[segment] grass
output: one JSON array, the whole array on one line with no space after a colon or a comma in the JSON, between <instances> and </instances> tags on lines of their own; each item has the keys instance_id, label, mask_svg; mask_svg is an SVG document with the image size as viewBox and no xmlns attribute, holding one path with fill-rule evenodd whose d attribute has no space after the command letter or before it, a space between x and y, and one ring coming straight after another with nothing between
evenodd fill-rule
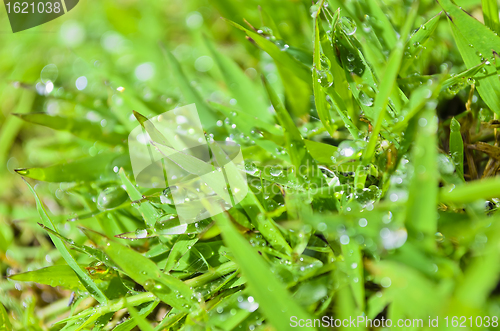
<instances>
[{"instance_id":1,"label":"grass","mask_svg":"<svg viewBox=\"0 0 500 331\"><path fill-rule=\"evenodd\" d=\"M498 3L494 0L430 1L335 0L303 1L129 1L121 3L108 0L90 3L83 1L65 16L26 32L1 34L0 158L2 187L0 205L0 330L291 330L294 321L303 320L301 330L328 330L304 321L322 318L348 319L362 316L374 320L421 319L427 328L430 319L439 318L439 328L453 328L452 317L465 317L467 325L483 321L483 329L497 329L500 312L500 218L499 146L500 82ZM140 125L152 136L165 139L146 119L187 104L195 103L208 141L230 141L241 145L248 185L248 196L226 212L187 226L179 223L171 190L139 187L134 180L127 140L130 131ZM184 166L192 174L208 165L202 161ZM0 22L5 30L10 29L5 16ZM237 171L227 168L224 179ZM359 330L377 329L361 324Z\"/></svg>"}]
</instances>

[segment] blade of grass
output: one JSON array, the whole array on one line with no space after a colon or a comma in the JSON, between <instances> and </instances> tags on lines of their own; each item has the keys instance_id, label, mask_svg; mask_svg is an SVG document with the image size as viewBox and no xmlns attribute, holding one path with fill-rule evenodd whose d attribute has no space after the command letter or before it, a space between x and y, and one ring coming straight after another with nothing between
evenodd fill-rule
<instances>
[{"instance_id":1,"label":"blade of grass","mask_svg":"<svg viewBox=\"0 0 500 331\"><path fill-rule=\"evenodd\" d=\"M440 201L450 203L467 203L482 199L500 198L500 177L492 177L470 182L452 189L451 191L449 187L442 188L440 192Z\"/></svg>"},{"instance_id":2,"label":"blade of grass","mask_svg":"<svg viewBox=\"0 0 500 331\"><path fill-rule=\"evenodd\" d=\"M495 215L493 220L488 221L492 224L486 231L487 237L487 243L477 252L475 252L475 257L472 262L468 266L464 273L463 279L457 289L456 294L457 299L464 305L478 309L483 306L485 302L490 296L492 291L498 283L498 278L500 271L500 254L498 254L498 244L500 241L500 228L498 215Z\"/></svg>"},{"instance_id":3,"label":"blade of grass","mask_svg":"<svg viewBox=\"0 0 500 331\"><path fill-rule=\"evenodd\" d=\"M113 330L114 331L129 331L136 327L138 323L136 316L131 316L133 317L120 324L116 326ZM159 303L159 301L153 301L148 304L140 309L137 313L138 316L144 318L148 316L156 307ZM129 310L131 306L127 306L128 311Z\"/></svg>"},{"instance_id":4,"label":"blade of grass","mask_svg":"<svg viewBox=\"0 0 500 331\"><path fill-rule=\"evenodd\" d=\"M389 99L393 89L397 85L396 80L400 67L404 49L401 39L391 53L383 76L384 78L380 85L379 92L375 98L374 105L376 117L376 121L373 127L370 139L362 157L363 164L366 165L371 161L374 155L379 133L380 133L387 110ZM408 35L411 28L416 17L418 8L418 1L411 8L409 16L404 27L403 27L401 35L404 36Z\"/></svg>"},{"instance_id":5,"label":"blade of grass","mask_svg":"<svg viewBox=\"0 0 500 331\"><path fill-rule=\"evenodd\" d=\"M78 264L61 239L49 233L50 238L63 258L73 270L83 285L96 300L102 304L107 304L107 298L97 286L83 268ZM44 225L54 231L56 231L56 228L46 212L42 203L32 186L23 178L28 187L35 197L37 209L39 215Z\"/></svg>"},{"instance_id":6,"label":"blade of grass","mask_svg":"<svg viewBox=\"0 0 500 331\"><path fill-rule=\"evenodd\" d=\"M228 246L246 278L251 291L259 305L262 312L275 328L279 331L289 330L292 316L294 316L298 319L305 319L310 318L306 312L295 302L286 288L275 276L269 269L269 267L253 248L238 232L231 223L226 214L220 214L216 216L216 221L223 235L224 241ZM315 328L309 327L304 327L303 330L315 330Z\"/></svg>"},{"instance_id":7,"label":"blade of grass","mask_svg":"<svg viewBox=\"0 0 500 331\"><path fill-rule=\"evenodd\" d=\"M420 51L423 49L423 46L430 37L432 35L433 35L438 25L441 16L441 12L435 16L421 26L410 38L407 43L406 51L405 51L403 60L401 66L400 74L403 76L406 74L408 69L411 65Z\"/></svg>"},{"instance_id":8,"label":"blade of grass","mask_svg":"<svg viewBox=\"0 0 500 331\"><path fill-rule=\"evenodd\" d=\"M319 118L327 130L331 137L333 136L335 129L334 123L332 119L328 105L326 101L326 95L322 88L320 84L320 80L319 73L322 69L320 58L321 51L320 36L318 24L318 19L320 15L324 0L320 2L319 8L314 19L314 41L313 46L314 50L313 55L313 69L312 71L314 99ZM325 68L327 70L329 69Z\"/></svg>"},{"instance_id":9,"label":"blade of grass","mask_svg":"<svg viewBox=\"0 0 500 331\"><path fill-rule=\"evenodd\" d=\"M500 33L499 10L498 1L496 0L482 0L482 8L484 21L485 25L498 34L499 33Z\"/></svg>"},{"instance_id":10,"label":"blade of grass","mask_svg":"<svg viewBox=\"0 0 500 331\"><path fill-rule=\"evenodd\" d=\"M476 85L478 92L489 108L497 114L500 114L500 81L498 78L498 70L500 67L500 63L493 54L500 51L500 37L477 20L454 4L449 0L439 0L438 2L447 14L449 23L456 43L466 65L469 69L487 60L491 63L483 68L487 71L475 79L480 83Z\"/></svg>"},{"instance_id":11,"label":"blade of grass","mask_svg":"<svg viewBox=\"0 0 500 331\"><path fill-rule=\"evenodd\" d=\"M409 193L406 216L406 224L410 236L417 238L423 235L425 237L419 242L427 249L432 249L435 244L435 234L437 230L437 213L436 209L438 192L437 157L437 121L435 115L435 110L431 108L425 108L422 112L421 116L418 120L418 127L414 145L412 149L411 157L413 164L413 174L410 182Z\"/></svg>"},{"instance_id":12,"label":"blade of grass","mask_svg":"<svg viewBox=\"0 0 500 331\"><path fill-rule=\"evenodd\" d=\"M11 279L17 281L24 281L35 282L41 284L45 284L54 287L61 286L67 289L78 290L85 290L85 287L83 286L73 270L69 265L56 265L31 271L17 274L8 277Z\"/></svg>"},{"instance_id":13,"label":"blade of grass","mask_svg":"<svg viewBox=\"0 0 500 331\"><path fill-rule=\"evenodd\" d=\"M139 313L134 307L127 305L127 310L141 331L154 331L154 329L146 319L147 315Z\"/></svg>"},{"instance_id":14,"label":"blade of grass","mask_svg":"<svg viewBox=\"0 0 500 331\"><path fill-rule=\"evenodd\" d=\"M317 183L317 174L318 174L316 161L311 157L307 149L304 141L298 129L287 111L276 93L267 80L263 77L264 84L272 104L275 110L279 121L284 131L284 135L286 144L286 148L290 156L291 161L295 169L299 182L304 182L306 176L306 180L310 180ZM303 174L301 170L305 167L305 174Z\"/></svg>"},{"instance_id":15,"label":"blade of grass","mask_svg":"<svg viewBox=\"0 0 500 331\"><path fill-rule=\"evenodd\" d=\"M162 301L182 311L189 311L197 308L199 304L194 298L193 292L188 286L178 279L162 272L154 262L132 249L104 238L106 242L103 248L106 254L118 265L121 270L146 289L152 292Z\"/></svg>"},{"instance_id":16,"label":"blade of grass","mask_svg":"<svg viewBox=\"0 0 500 331\"><path fill-rule=\"evenodd\" d=\"M274 43L255 32L245 28L238 24L229 20L225 20L230 24L244 32L249 36L254 43L271 56L275 62L282 80L285 91L286 101L287 105L296 116L301 116L306 113L310 103L309 98L311 94L311 78L310 69L305 65L298 61L287 52L280 49Z\"/></svg>"},{"instance_id":17,"label":"blade of grass","mask_svg":"<svg viewBox=\"0 0 500 331\"><path fill-rule=\"evenodd\" d=\"M180 235L179 237L173 246L169 254L164 270L164 272L168 272L174 268L176 262L178 262L184 254L185 254L195 245L199 238L190 239L188 235Z\"/></svg>"},{"instance_id":18,"label":"blade of grass","mask_svg":"<svg viewBox=\"0 0 500 331\"><path fill-rule=\"evenodd\" d=\"M125 166L129 161L123 158L121 153L103 153L92 157L85 158L70 162L63 163L43 168L31 168L15 169L16 172L22 176L42 181L51 182L74 182L85 181L90 182L99 179L103 179L103 176L114 177L115 175L112 170L114 165L119 166Z\"/></svg>"},{"instance_id":19,"label":"blade of grass","mask_svg":"<svg viewBox=\"0 0 500 331\"><path fill-rule=\"evenodd\" d=\"M48 127L55 130L69 132L77 137L94 142L98 140L105 143L113 145L122 145L127 138L127 135L123 135L113 132L106 132L101 125L83 119L75 118L68 118L60 116L52 116L45 113L36 113L18 114L12 114L27 122Z\"/></svg>"}]
</instances>

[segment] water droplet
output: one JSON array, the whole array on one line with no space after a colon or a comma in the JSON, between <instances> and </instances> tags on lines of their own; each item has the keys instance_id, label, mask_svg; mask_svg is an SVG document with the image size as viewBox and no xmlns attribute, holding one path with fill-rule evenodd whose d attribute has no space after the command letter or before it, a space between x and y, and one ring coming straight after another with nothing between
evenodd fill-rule
<instances>
[{"instance_id":1,"label":"water droplet","mask_svg":"<svg viewBox=\"0 0 500 331\"><path fill-rule=\"evenodd\" d=\"M270 170L270 174L275 177L280 176L282 173L283 172L282 169L278 168L275 167Z\"/></svg>"},{"instance_id":2,"label":"water droplet","mask_svg":"<svg viewBox=\"0 0 500 331\"><path fill-rule=\"evenodd\" d=\"M55 82L58 76L58 69L56 65L54 64L49 64L42 69L40 77L42 82L46 84L50 82Z\"/></svg>"},{"instance_id":3,"label":"water droplet","mask_svg":"<svg viewBox=\"0 0 500 331\"><path fill-rule=\"evenodd\" d=\"M345 34L349 35L353 35L356 31L357 27L355 22L351 19L348 17L344 17L346 16L340 18L340 25Z\"/></svg>"},{"instance_id":4,"label":"water droplet","mask_svg":"<svg viewBox=\"0 0 500 331\"><path fill-rule=\"evenodd\" d=\"M137 238L140 239L146 238L148 234L148 233L147 229L137 229L135 233Z\"/></svg>"},{"instance_id":5,"label":"water droplet","mask_svg":"<svg viewBox=\"0 0 500 331\"><path fill-rule=\"evenodd\" d=\"M368 95L368 94L363 91L360 91L359 96L359 101L365 106L370 107L373 105L373 101L374 99Z\"/></svg>"},{"instance_id":6,"label":"water droplet","mask_svg":"<svg viewBox=\"0 0 500 331\"><path fill-rule=\"evenodd\" d=\"M329 59L323 54L321 54L320 59L321 67L323 70L328 69L330 69L331 65L331 63Z\"/></svg>"},{"instance_id":7,"label":"water droplet","mask_svg":"<svg viewBox=\"0 0 500 331\"><path fill-rule=\"evenodd\" d=\"M326 88L330 87L333 83L333 77L332 73L328 70L316 70L318 77L318 81L322 87Z\"/></svg>"},{"instance_id":8,"label":"water droplet","mask_svg":"<svg viewBox=\"0 0 500 331\"><path fill-rule=\"evenodd\" d=\"M119 186L109 187L101 191L97 199L97 205L100 210L112 209L120 205L125 202L128 198L128 194L124 189Z\"/></svg>"}]
</instances>

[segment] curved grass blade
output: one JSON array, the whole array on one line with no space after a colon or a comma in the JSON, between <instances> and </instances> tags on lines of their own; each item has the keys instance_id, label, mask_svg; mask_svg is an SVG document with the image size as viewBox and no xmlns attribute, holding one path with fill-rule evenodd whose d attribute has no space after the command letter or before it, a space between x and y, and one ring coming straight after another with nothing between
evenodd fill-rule
<instances>
[{"instance_id":1,"label":"curved grass blade","mask_svg":"<svg viewBox=\"0 0 500 331\"><path fill-rule=\"evenodd\" d=\"M27 122L48 127L55 130L69 132L77 137L94 142L98 140L105 143L113 145L122 145L126 141L127 136L123 134L119 134L115 132L106 132L100 124L97 124L90 121L78 118L68 118L60 116L52 116L46 113L36 113L18 114L14 113L14 115Z\"/></svg>"},{"instance_id":2,"label":"curved grass blade","mask_svg":"<svg viewBox=\"0 0 500 331\"><path fill-rule=\"evenodd\" d=\"M462 85L463 87L468 86L467 81L470 78L474 77L478 72L485 67L486 63L486 61L484 62L479 64L458 74L454 76L449 78L443 82L441 89L444 90L450 89L454 91L457 91L454 87L458 85L458 86Z\"/></svg>"},{"instance_id":3,"label":"curved grass blade","mask_svg":"<svg viewBox=\"0 0 500 331\"><path fill-rule=\"evenodd\" d=\"M32 271L16 274L8 277L11 279L17 281L25 281L34 282L47 285L54 287L59 286L63 287L67 289L76 290L86 290L73 270L69 265L56 265Z\"/></svg>"},{"instance_id":4,"label":"curved grass blade","mask_svg":"<svg viewBox=\"0 0 500 331\"><path fill-rule=\"evenodd\" d=\"M103 293L96 285L90 277L82 268L76 261L66 247L62 240L55 236L49 233L52 241L64 259L73 270L83 285L96 300L102 304L107 304L107 298ZM55 227L45 210L43 205L35 191L29 183L23 179L28 186L35 198L38 212L41 218L44 225L49 228L55 231Z\"/></svg>"},{"instance_id":5,"label":"curved grass blade","mask_svg":"<svg viewBox=\"0 0 500 331\"><path fill-rule=\"evenodd\" d=\"M238 232L234 227L226 214L220 214L216 216L216 221L223 235L224 241L230 249L241 270L245 276L251 292L254 296L262 312L274 327L279 331L289 330L291 316L295 316L299 319L306 319L311 317L303 310L286 289L285 285L281 283L269 269L269 267L253 248ZM304 327L303 330L315 330L315 328L309 327Z\"/></svg>"},{"instance_id":6,"label":"curved grass blade","mask_svg":"<svg viewBox=\"0 0 500 331\"><path fill-rule=\"evenodd\" d=\"M408 41L403 60L401 66L400 74L404 76L416 57L421 51L423 48L423 46L429 38L435 31L437 27L441 16L441 12L435 16L428 21L419 28L418 31L413 34Z\"/></svg>"},{"instance_id":7,"label":"curved grass blade","mask_svg":"<svg viewBox=\"0 0 500 331\"><path fill-rule=\"evenodd\" d=\"M69 245L75 250L81 253L87 254L90 257L94 258L99 261L112 266L117 267L110 262L106 255L100 250L90 246L84 245L77 245L74 241L63 236L55 231L40 223L38 223L41 227L51 235L55 236L65 242Z\"/></svg>"},{"instance_id":8,"label":"curved grass blade","mask_svg":"<svg viewBox=\"0 0 500 331\"><path fill-rule=\"evenodd\" d=\"M143 286L147 290L152 292L162 301L182 311L188 312L192 309L196 309L199 305L192 291L188 286L178 279L162 272L154 262L132 249L102 237L103 241L107 243L104 246L104 251L115 263L120 269L135 281Z\"/></svg>"},{"instance_id":9,"label":"curved grass blade","mask_svg":"<svg viewBox=\"0 0 500 331\"><path fill-rule=\"evenodd\" d=\"M75 322L80 321L87 319L84 323L78 325L80 328L98 319L99 317L112 312L115 312L128 306L137 306L149 302L157 300L154 294L149 292L145 292L139 294L127 297L109 301L107 304L103 304L96 307L92 307L85 310L76 315L66 318L55 323L57 325L67 323L67 326L72 326ZM90 315L91 321L88 320Z\"/></svg>"},{"instance_id":10,"label":"curved grass blade","mask_svg":"<svg viewBox=\"0 0 500 331\"><path fill-rule=\"evenodd\" d=\"M113 170L113 166L124 167L130 162L117 153L103 153L93 157L85 158L70 162L55 165L43 168L32 168L14 169L17 173L23 176L41 181L52 182L74 182L85 181L89 182L103 178L103 174L109 177L115 176Z\"/></svg>"},{"instance_id":11,"label":"curved grass blade","mask_svg":"<svg viewBox=\"0 0 500 331\"><path fill-rule=\"evenodd\" d=\"M500 51L500 37L487 27L454 4L451 0L439 0L438 2L447 14L449 23L456 43L466 65L469 69L487 60L490 63L484 67L484 72L475 79L479 82L476 86L480 95L490 109L498 115L500 115L500 81L498 77L498 71L500 68L500 62L495 55Z\"/></svg>"}]
</instances>

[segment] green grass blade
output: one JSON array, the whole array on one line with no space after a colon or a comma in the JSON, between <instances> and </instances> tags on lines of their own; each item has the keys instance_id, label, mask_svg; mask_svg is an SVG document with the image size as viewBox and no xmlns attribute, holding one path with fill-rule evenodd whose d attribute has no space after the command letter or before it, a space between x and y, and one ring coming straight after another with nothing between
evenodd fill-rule
<instances>
[{"instance_id":1,"label":"green grass blade","mask_svg":"<svg viewBox=\"0 0 500 331\"><path fill-rule=\"evenodd\" d=\"M484 21L486 26L487 26L493 31L497 33L500 33L499 10L498 1L496 0L482 0L482 8Z\"/></svg>"},{"instance_id":2,"label":"green grass blade","mask_svg":"<svg viewBox=\"0 0 500 331\"><path fill-rule=\"evenodd\" d=\"M333 88L327 90L327 94L330 98L335 109L344 123L344 126L355 139L360 137L360 131L356 125L352 121L350 117L347 113L344 113L344 109L347 109L342 99Z\"/></svg>"},{"instance_id":3,"label":"green grass blade","mask_svg":"<svg viewBox=\"0 0 500 331\"><path fill-rule=\"evenodd\" d=\"M500 198L500 177L491 177L470 182L452 189L445 187L440 190L440 201L451 203L466 203L473 202L480 199Z\"/></svg>"},{"instance_id":4,"label":"green grass blade","mask_svg":"<svg viewBox=\"0 0 500 331\"><path fill-rule=\"evenodd\" d=\"M437 98L437 94L442 90L442 81L433 81L431 86L427 85L419 87L413 91L411 96L405 107L402 112L403 119L394 124L392 128L392 132L398 132L404 129L408 126L410 121L423 109L427 102L431 101L432 99Z\"/></svg>"},{"instance_id":5,"label":"green grass blade","mask_svg":"<svg viewBox=\"0 0 500 331\"><path fill-rule=\"evenodd\" d=\"M188 286L178 279L162 272L154 262L132 249L111 241L105 240L104 252L113 260L118 267L135 281L143 286L147 290L152 292L162 301L182 311L189 311L198 307L198 302L194 298L192 290Z\"/></svg>"},{"instance_id":6,"label":"green grass blade","mask_svg":"<svg viewBox=\"0 0 500 331\"><path fill-rule=\"evenodd\" d=\"M45 284L54 287L61 286L67 289L76 290L85 290L85 287L81 283L72 268L68 265L56 265L32 271L16 274L9 277L11 279L17 281L24 281L35 282L41 284Z\"/></svg>"},{"instance_id":7,"label":"green grass blade","mask_svg":"<svg viewBox=\"0 0 500 331\"><path fill-rule=\"evenodd\" d=\"M290 330L290 317L295 316L299 319L305 319L310 318L306 312L294 301L284 285L275 276L269 269L269 267L248 242L239 234L225 214L220 214L216 216L216 221L223 235L224 241L228 246L246 278L251 291L259 305L262 312L275 328L279 331ZM309 327L304 327L303 330L315 330L315 328Z\"/></svg>"},{"instance_id":8,"label":"green grass blade","mask_svg":"<svg viewBox=\"0 0 500 331\"><path fill-rule=\"evenodd\" d=\"M153 207L149 201L143 201L143 196L138 190L131 182L126 175L122 167L119 172L119 175L124 186L132 201L139 201L139 210L144 219L145 223L150 227L153 227L160 216L159 212Z\"/></svg>"},{"instance_id":9,"label":"green grass blade","mask_svg":"<svg viewBox=\"0 0 500 331\"><path fill-rule=\"evenodd\" d=\"M411 180L410 185L406 216L406 224L410 236L417 237L423 234L424 236L422 243L427 249L431 249L435 244L435 234L437 230L437 213L436 209L438 192L437 155L436 140L437 142L437 122L435 116L435 109L427 108L422 111L421 117L418 120L418 128L411 156L413 163L413 176Z\"/></svg>"},{"instance_id":10,"label":"green grass blade","mask_svg":"<svg viewBox=\"0 0 500 331\"><path fill-rule=\"evenodd\" d=\"M490 221L492 225L485 231L487 242L482 249L478 249L475 253L475 257L464 272L463 278L458 287L456 292L456 296L461 303L469 307L473 307L479 309L487 301L498 282L498 278L500 273L500 254L498 254L498 244L500 241L500 228L498 215L495 215Z\"/></svg>"},{"instance_id":11,"label":"green grass blade","mask_svg":"<svg viewBox=\"0 0 500 331\"><path fill-rule=\"evenodd\" d=\"M328 105L326 101L326 95L321 85L320 73L324 70L329 70L329 68L322 68L320 57L321 53L320 33L318 24L322 24L318 22L318 18L321 12L321 8L323 4L323 1L321 1L320 6L316 14L314 21L314 39L313 50L314 48L313 57L313 68L312 72L313 86L313 91L316 108L319 117L321 121L330 135L332 137L335 130L334 123L332 119Z\"/></svg>"},{"instance_id":12,"label":"green grass blade","mask_svg":"<svg viewBox=\"0 0 500 331\"><path fill-rule=\"evenodd\" d=\"M82 267L78 264L65 245L62 240L57 237L52 235L49 233L50 238L61 255L68 264L73 270L83 285L95 299L99 302L103 304L107 304L107 299L103 292L101 291ZM55 231L55 227L53 223L46 212L44 207L37 194L31 185L26 181L25 181L35 198L38 212L43 224L47 227Z\"/></svg>"},{"instance_id":13,"label":"green grass blade","mask_svg":"<svg viewBox=\"0 0 500 331\"><path fill-rule=\"evenodd\" d=\"M127 310L141 331L154 331L154 329L146 319L147 315L139 313L134 307L130 306L127 305Z\"/></svg>"},{"instance_id":14,"label":"green grass blade","mask_svg":"<svg viewBox=\"0 0 500 331\"><path fill-rule=\"evenodd\" d=\"M297 174L305 168L305 173L301 176L298 177L299 181L303 181L305 176L311 180L316 181L317 167L316 161L312 158L307 150L305 143L298 129L276 93L264 77L264 84L272 104L275 110L279 121L284 131L286 146L292 163L295 168Z\"/></svg>"},{"instance_id":15,"label":"green grass blade","mask_svg":"<svg viewBox=\"0 0 500 331\"><path fill-rule=\"evenodd\" d=\"M255 32L245 28L238 24L229 20L225 20L230 24L240 30L246 33L258 46L272 57L276 61L277 65L285 67L294 73L290 76L295 76L299 78L305 82L310 82L310 72L308 68L304 65L299 62L294 58L286 52L281 51L274 43Z\"/></svg>"},{"instance_id":16,"label":"green grass blade","mask_svg":"<svg viewBox=\"0 0 500 331\"><path fill-rule=\"evenodd\" d=\"M386 50L392 50L395 46L397 42L397 37L396 32L389 19L383 11L379 2L375 0L368 0L359 2L361 9L364 14L374 18L371 26L377 36Z\"/></svg>"},{"instance_id":17,"label":"green grass blade","mask_svg":"<svg viewBox=\"0 0 500 331\"><path fill-rule=\"evenodd\" d=\"M402 41L400 40L392 51L386 67L383 80L380 84L379 92L374 101L374 109L376 116L376 121L373 127L370 139L362 157L363 164L368 164L372 159L374 155L379 133L380 133L387 110L389 99L394 87L397 87L396 79L400 68L404 49ZM409 15L408 19L402 32L403 36L407 35L411 28L417 14L418 2L414 5L413 5Z\"/></svg>"},{"instance_id":18,"label":"green grass blade","mask_svg":"<svg viewBox=\"0 0 500 331\"><path fill-rule=\"evenodd\" d=\"M470 78L474 77L478 72L485 67L486 63L484 62L451 77L445 80L442 85L442 90L447 90L447 89L455 91L455 86L459 86L462 85L463 87L468 86L467 81Z\"/></svg>"},{"instance_id":19,"label":"green grass blade","mask_svg":"<svg viewBox=\"0 0 500 331\"><path fill-rule=\"evenodd\" d=\"M411 36L407 43L407 45L402 63L400 73L404 76L418 54L422 51L423 47L427 41L434 33L438 25L442 13L439 13L424 24Z\"/></svg>"},{"instance_id":20,"label":"green grass blade","mask_svg":"<svg viewBox=\"0 0 500 331\"><path fill-rule=\"evenodd\" d=\"M100 124L94 123L87 120L75 118L68 118L60 116L52 116L45 113L29 113L25 114L13 114L24 121L48 127L60 131L65 131L69 132L77 137L94 142L97 140L112 145L122 145L127 138L127 135L120 134L113 132L106 132Z\"/></svg>"},{"instance_id":21,"label":"green grass blade","mask_svg":"<svg viewBox=\"0 0 500 331\"><path fill-rule=\"evenodd\" d=\"M238 24L228 20L225 20L235 27L245 32L260 48L271 56L275 62L282 80L283 85L285 89L286 103L288 108L297 116L303 116L307 111L310 103L309 98L311 94L311 75L308 67L300 62L290 55L288 51L282 51L274 43L255 32L245 28Z\"/></svg>"},{"instance_id":22,"label":"green grass blade","mask_svg":"<svg viewBox=\"0 0 500 331\"><path fill-rule=\"evenodd\" d=\"M199 238L190 239L188 235L180 235L175 243L172 248L167 259L166 265L163 272L168 272L173 269L175 265L182 257L185 254L195 245Z\"/></svg>"},{"instance_id":23,"label":"green grass blade","mask_svg":"<svg viewBox=\"0 0 500 331\"><path fill-rule=\"evenodd\" d=\"M481 23L454 4L449 0L439 0L440 5L447 13L449 24L453 33L454 38L464 62L469 69L480 64L486 60L491 63L484 67L485 72L475 78L477 82L476 86L479 93L482 98L491 110L500 116L500 81L498 78L498 70L500 67L500 62L495 57L493 51L497 52L500 51L500 37Z\"/></svg>"},{"instance_id":24,"label":"green grass blade","mask_svg":"<svg viewBox=\"0 0 500 331\"><path fill-rule=\"evenodd\" d=\"M114 331L129 331L136 327L138 323L137 319L134 315L132 318L116 326L113 330ZM143 318L148 316L156 307L159 303L159 301L152 301L146 305L141 308L137 313L138 316L143 317ZM127 306L127 308L129 311L131 306Z\"/></svg>"},{"instance_id":25,"label":"green grass blade","mask_svg":"<svg viewBox=\"0 0 500 331\"><path fill-rule=\"evenodd\" d=\"M26 177L42 181L51 182L68 182L91 181L104 178L102 176L112 177L116 176L113 171L113 166L125 166L129 161L124 159L119 153L102 153L93 157L85 158L74 161L51 166L43 168L30 168L16 169L15 171L19 174Z\"/></svg>"}]
</instances>

